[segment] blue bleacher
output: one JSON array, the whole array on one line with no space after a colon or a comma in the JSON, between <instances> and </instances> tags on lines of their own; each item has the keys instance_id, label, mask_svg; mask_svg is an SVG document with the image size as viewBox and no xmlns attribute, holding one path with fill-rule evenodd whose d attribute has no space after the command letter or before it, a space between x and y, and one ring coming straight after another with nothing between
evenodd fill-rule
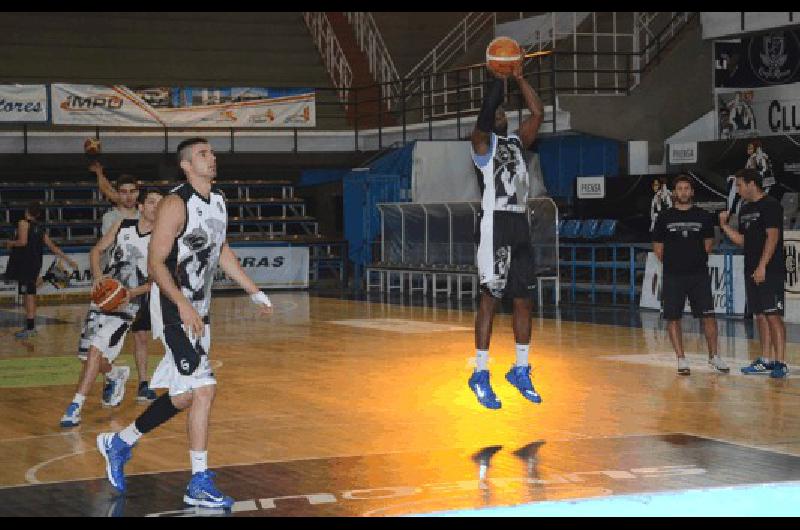
<instances>
[{"instance_id":1,"label":"blue bleacher","mask_svg":"<svg viewBox=\"0 0 800 530\"><path fill-rule=\"evenodd\" d=\"M579 237L583 239L595 239L597 235L598 230L600 223L600 221L596 219L589 219L584 221L581 228L579 233Z\"/></svg>"},{"instance_id":2,"label":"blue bleacher","mask_svg":"<svg viewBox=\"0 0 800 530\"><path fill-rule=\"evenodd\" d=\"M598 238L608 239L612 238L615 234L617 224L617 220L613 219L605 219L601 221L597 234Z\"/></svg>"},{"instance_id":3,"label":"blue bleacher","mask_svg":"<svg viewBox=\"0 0 800 530\"><path fill-rule=\"evenodd\" d=\"M571 219L565 221L560 236L566 239L574 239L578 238L581 230L582 221L577 219Z\"/></svg>"}]
</instances>

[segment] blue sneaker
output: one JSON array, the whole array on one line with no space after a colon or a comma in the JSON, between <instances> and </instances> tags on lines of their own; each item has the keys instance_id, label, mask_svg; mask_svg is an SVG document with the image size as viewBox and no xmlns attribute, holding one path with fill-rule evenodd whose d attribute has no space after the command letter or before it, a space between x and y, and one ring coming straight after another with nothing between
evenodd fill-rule
<instances>
[{"instance_id":1,"label":"blue sneaker","mask_svg":"<svg viewBox=\"0 0 800 530\"><path fill-rule=\"evenodd\" d=\"M110 401L114 391L114 381L107 378L106 377L102 393L102 402L103 406L110 406L107 405Z\"/></svg>"},{"instance_id":2,"label":"blue sneaker","mask_svg":"<svg viewBox=\"0 0 800 530\"><path fill-rule=\"evenodd\" d=\"M518 366L514 365L506 374L505 377L508 382L519 390L523 397L537 404L542 402L542 398L535 390L530 377L531 369L531 365L523 366Z\"/></svg>"},{"instance_id":3,"label":"blue sneaker","mask_svg":"<svg viewBox=\"0 0 800 530\"><path fill-rule=\"evenodd\" d=\"M789 370L787 364L776 361L770 373L770 378L783 378L787 375Z\"/></svg>"},{"instance_id":4,"label":"blue sneaker","mask_svg":"<svg viewBox=\"0 0 800 530\"><path fill-rule=\"evenodd\" d=\"M480 371L475 371L469 379L468 382L469 388L475 393L480 404L489 409L501 409L501 403L497 398L491 387L489 380L489 370L482 370Z\"/></svg>"},{"instance_id":5,"label":"blue sneaker","mask_svg":"<svg viewBox=\"0 0 800 530\"><path fill-rule=\"evenodd\" d=\"M97 447L106 462L106 470L107 476L112 485L116 489L122 494L125 490L125 478L123 469L124 465L131 457L131 451L132 447L123 441L117 433L102 433L97 436Z\"/></svg>"},{"instance_id":6,"label":"blue sneaker","mask_svg":"<svg viewBox=\"0 0 800 530\"><path fill-rule=\"evenodd\" d=\"M213 482L214 472L207 470L193 474L187 488L184 497L184 502L190 505L211 508L228 508L232 507L234 502L232 498L228 496L224 496L216 487Z\"/></svg>"},{"instance_id":7,"label":"blue sneaker","mask_svg":"<svg viewBox=\"0 0 800 530\"><path fill-rule=\"evenodd\" d=\"M60 427L74 427L79 425L81 420L80 415L80 405L75 402L71 402L68 406L65 413L62 418L60 422Z\"/></svg>"},{"instance_id":8,"label":"blue sneaker","mask_svg":"<svg viewBox=\"0 0 800 530\"><path fill-rule=\"evenodd\" d=\"M745 367L741 368L741 372L746 375L753 374L760 374L764 375L769 374L774 367L775 363L771 362L767 362L762 358L760 357L755 360L749 365Z\"/></svg>"},{"instance_id":9,"label":"blue sneaker","mask_svg":"<svg viewBox=\"0 0 800 530\"><path fill-rule=\"evenodd\" d=\"M14 333L14 335L16 339L26 339L37 336L37 331L34 329L30 330L26 329L23 329Z\"/></svg>"}]
</instances>

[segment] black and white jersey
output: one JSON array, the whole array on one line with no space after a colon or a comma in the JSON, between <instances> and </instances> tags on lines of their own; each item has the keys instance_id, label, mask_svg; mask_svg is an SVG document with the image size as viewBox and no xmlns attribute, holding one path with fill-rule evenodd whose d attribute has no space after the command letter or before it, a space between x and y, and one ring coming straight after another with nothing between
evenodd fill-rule
<instances>
[{"instance_id":1,"label":"black and white jersey","mask_svg":"<svg viewBox=\"0 0 800 530\"><path fill-rule=\"evenodd\" d=\"M524 155L524 148L519 137L513 133L506 137L490 133L490 146L486 155L479 155L472 151L473 161L476 167L476 173L482 196L482 210L487 214L498 211L525 213L529 190L529 177Z\"/></svg>"},{"instance_id":2,"label":"black and white jersey","mask_svg":"<svg viewBox=\"0 0 800 530\"><path fill-rule=\"evenodd\" d=\"M128 290L141 286L147 281L147 255L151 232L141 233L139 229L139 222L135 219L124 219L115 237L113 245L107 250L108 261L103 268L103 274L118 280ZM136 297L123 311L132 318L139 309L140 297Z\"/></svg>"},{"instance_id":3,"label":"black and white jersey","mask_svg":"<svg viewBox=\"0 0 800 530\"><path fill-rule=\"evenodd\" d=\"M177 287L205 320L209 313L212 285L221 250L226 238L227 226L227 211L224 196L220 190L212 188L208 199L201 196L188 182L173 189L169 193L179 196L185 205L185 215L186 219L183 231L176 237L172 249L165 262ZM180 325L181 322L177 307L167 296L160 293L158 286L154 283L151 289L150 301L152 326L154 338L159 338L162 334L164 325Z\"/></svg>"}]
</instances>

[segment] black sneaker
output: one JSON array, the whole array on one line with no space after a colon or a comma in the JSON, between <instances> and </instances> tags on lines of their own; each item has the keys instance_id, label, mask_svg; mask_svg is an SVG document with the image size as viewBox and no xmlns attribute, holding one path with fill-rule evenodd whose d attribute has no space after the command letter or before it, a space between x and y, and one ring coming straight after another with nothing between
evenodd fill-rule
<instances>
[{"instance_id":1,"label":"black sneaker","mask_svg":"<svg viewBox=\"0 0 800 530\"><path fill-rule=\"evenodd\" d=\"M137 402L154 401L157 397L156 393L151 389L149 387L147 381L144 381L139 384L137 395Z\"/></svg>"}]
</instances>

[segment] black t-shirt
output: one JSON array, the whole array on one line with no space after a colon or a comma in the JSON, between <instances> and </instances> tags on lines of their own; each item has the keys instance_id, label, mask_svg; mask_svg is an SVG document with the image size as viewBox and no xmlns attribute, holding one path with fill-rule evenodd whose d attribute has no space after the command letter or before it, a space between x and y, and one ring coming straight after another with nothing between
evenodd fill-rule
<instances>
[{"instance_id":1,"label":"black t-shirt","mask_svg":"<svg viewBox=\"0 0 800 530\"><path fill-rule=\"evenodd\" d=\"M739 215L739 230L744 236L744 262L746 275L751 275L758 266L766 240L766 228L775 228L779 229L779 240L775 250L766 268L767 275L785 276L785 263L783 251L783 209L778 200L766 194L762 199L742 205Z\"/></svg>"},{"instance_id":2,"label":"black t-shirt","mask_svg":"<svg viewBox=\"0 0 800 530\"><path fill-rule=\"evenodd\" d=\"M28 222L28 228L27 245L20 247L12 247L7 265L6 274L8 279L12 279L22 282L29 282L35 280L38 276L41 270L43 261L43 249L44 227L36 222L25 221Z\"/></svg>"},{"instance_id":3,"label":"black t-shirt","mask_svg":"<svg viewBox=\"0 0 800 530\"><path fill-rule=\"evenodd\" d=\"M678 274L708 273L707 263L708 256L705 250L704 239L714 239L714 226L711 215L699 207L693 206L687 210L680 210L674 207L668 209L660 214L656 222L652 235L653 242L664 243L663 264L663 273Z\"/></svg>"}]
</instances>

